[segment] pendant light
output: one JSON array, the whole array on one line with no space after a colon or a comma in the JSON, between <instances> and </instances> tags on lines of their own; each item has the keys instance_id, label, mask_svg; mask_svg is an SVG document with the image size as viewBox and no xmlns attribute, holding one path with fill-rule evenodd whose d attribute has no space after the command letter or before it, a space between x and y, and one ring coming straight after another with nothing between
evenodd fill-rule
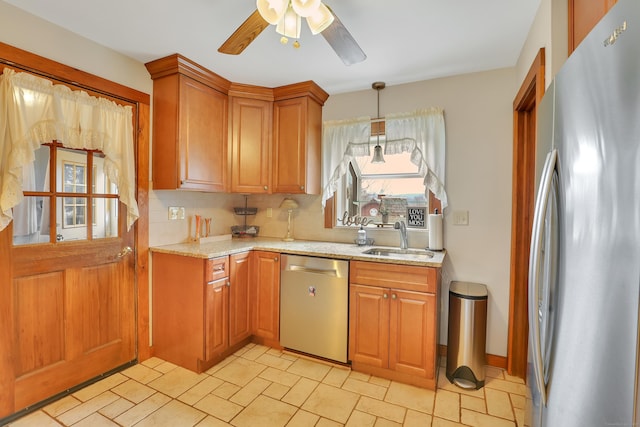
<instances>
[{"instance_id":1,"label":"pendant light","mask_svg":"<svg viewBox=\"0 0 640 427\"><path fill-rule=\"evenodd\" d=\"M373 159L372 157L371 163L385 163L383 155L382 148L380 145L380 137L379 139L380 131L380 127L378 126L376 134L377 138L377 143L374 149ZM377 119L380 120L380 108L379 110L380 100L379 98L380 94L380 90L384 89L387 85L383 82L374 82L371 87L377 91Z\"/></svg>"}]
</instances>

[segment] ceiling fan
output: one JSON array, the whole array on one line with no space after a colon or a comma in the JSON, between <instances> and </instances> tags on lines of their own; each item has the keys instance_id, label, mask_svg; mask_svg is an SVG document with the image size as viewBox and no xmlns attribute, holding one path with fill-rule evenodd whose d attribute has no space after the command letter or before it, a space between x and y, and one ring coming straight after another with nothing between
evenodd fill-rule
<instances>
[{"instance_id":1,"label":"ceiling fan","mask_svg":"<svg viewBox=\"0 0 640 427\"><path fill-rule=\"evenodd\" d=\"M301 46L297 40L300 36L301 18L305 17L313 35L320 33L346 65L350 65L366 60L366 55L333 11L320 0L257 0L257 10L252 13L220 47L218 51L225 54L239 55L268 25L276 25L276 31L282 35L281 42L286 44L289 38L295 39L294 47Z\"/></svg>"}]
</instances>

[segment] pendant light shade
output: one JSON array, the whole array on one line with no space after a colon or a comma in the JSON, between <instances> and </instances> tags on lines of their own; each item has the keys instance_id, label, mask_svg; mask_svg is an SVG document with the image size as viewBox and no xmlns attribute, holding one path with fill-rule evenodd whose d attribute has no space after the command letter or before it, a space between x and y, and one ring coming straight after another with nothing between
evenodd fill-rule
<instances>
[{"instance_id":1,"label":"pendant light shade","mask_svg":"<svg viewBox=\"0 0 640 427\"><path fill-rule=\"evenodd\" d=\"M280 20L277 24L276 28L276 32L286 37L296 39L300 38L301 26L301 17L293 9L290 4L286 10L286 11Z\"/></svg>"},{"instance_id":2,"label":"pendant light shade","mask_svg":"<svg viewBox=\"0 0 640 427\"><path fill-rule=\"evenodd\" d=\"M313 14L317 10L321 3L321 0L291 0L291 4L296 13L302 17L307 17Z\"/></svg>"},{"instance_id":3,"label":"pendant light shade","mask_svg":"<svg viewBox=\"0 0 640 427\"><path fill-rule=\"evenodd\" d=\"M372 157L371 163L385 163L383 155L382 148L380 145L380 129L379 126L376 133L377 139L377 143L374 149L373 159ZM380 90L384 89L387 85L383 82L374 82L371 87L377 91L377 118L380 119Z\"/></svg>"},{"instance_id":4,"label":"pendant light shade","mask_svg":"<svg viewBox=\"0 0 640 427\"><path fill-rule=\"evenodd\" d=\"M265 21L272 25L276 25L281 19L286 12L289 1L287 0L257 0L257 8L260 14Z\"/></svg>"},{"instance_id":5,"label":"pendant light shade","mask_svg":"<svg viewBox=\"0 0 640 427\"><path fill-rule=\"evenodd\" d=\"M320 3L318 8L310 15L306 17L307 23L313 35L317 35L323 31L333 23L334 19L334 15L330 12L329 8L322 3Z\"/></svg>"},{"instance_id":6,"label":"pendant light shade","mask_svg":"<svg viewBox=\"0 0 640 427\"><path fill-rule=\"evenodd\" d=\"M385 161L383 155L382 148L379 144L374 147L374 152L373 157L371 161L371 163L385 163Z\"/></svg>"}]
</instances>

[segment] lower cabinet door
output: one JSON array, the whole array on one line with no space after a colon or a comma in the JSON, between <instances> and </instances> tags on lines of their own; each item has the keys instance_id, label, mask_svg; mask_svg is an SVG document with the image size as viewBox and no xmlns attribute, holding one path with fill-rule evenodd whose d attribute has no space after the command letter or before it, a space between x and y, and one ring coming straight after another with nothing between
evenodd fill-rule
<instances>
[{"instance_id":1,"label":"lower cabinet door","mask_svg":"<svg viewBox=\"0 0 640 427\"><path fill-rule=\"evenodd\" d=\"M349 349L349 358L353 361L376 367L388 368L389 334L389 289L377 287L351 284L350 289L350 302L349 325L350 330Z\"/></svg>"},{"instance_id":2,"label":"lower cabinet door","mask_svg":"<svg viewBox=\"0 0 640 427\"><path fill-rule=\"evenodd\" d=\"M389 293L390 304L389 333L389 368L395 371L422 377L431 378L435 377L435 358L437 353L434 349L436 344L436 298L434 294L395 290L391 289Z\"/></svg>"},{"instance_id":3,"label":"lower cabinet door","mask_svg":"<svg viewBox=\"0 0 640 427\"><path fill-rule=\"evenodd\" d=\"M205 360L208 360L221 353L227 349L229 345L228 334L228 320L229 294L228 277L210 282L206 286L205 311Z\"/></svg>"},{"instance_id":4,"label":"lower cabinet door","mask_svg":"<svg viewBox=\"0 0 640 427\"><path fill-rule=\"evenodd\" d=\"M262 338L268 343L279 343L280 273L280 254L278 253L263 251L253 251L251 268L252 268L251 276L253 283L252 295L253 309L253 332L255 336Z\"/></svg>"},{"instance_id":5,"label":"lower cabinet door","mask_svg":"<svg viewBox=\"0 0 640 427\"><path fill-rule=\"evenodd\" d=\"M240 342L251 335L251 319L249 307L249 282L250 284L249 267L250 261L249 252L238 254L230 255L230 277L229 300L229 345L232 346Z\"/></svg>"}]
</instances>

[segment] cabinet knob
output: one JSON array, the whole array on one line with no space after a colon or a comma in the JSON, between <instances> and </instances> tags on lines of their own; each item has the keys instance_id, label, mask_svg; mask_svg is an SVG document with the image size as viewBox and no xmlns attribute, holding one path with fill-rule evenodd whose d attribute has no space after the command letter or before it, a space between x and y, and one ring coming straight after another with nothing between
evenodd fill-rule
<instances>
[{"instance_id":1,"label":"cabinet knob","mask_svg":"<svg viewBox=\"0 0 640 427\"><path fill-rule=\"evenodd\" d=\"M392 294L391 298L394 300L398 298L397 297L396 294Z\"/></svg>"},{"instance_id":2,"label":"cabinet knob","mask_svg":"<svg viewBox=\"0 0 640 427\"><path fill-rule=\"evenodd\" d=\"M385 299L389 298L388 297L388 296L385 292L383 295L384 300Z\"/></svg>"},{"instance_id":3,"label":"cabinet knob","mask_svg":"<svg viewBox=\"0 0 640 427\"><path fill-rule=\"evenodd\" d=\"M278 257L274 257L274 261L278 262L276 261L278 261Z\"/></svg>"},{"instance_id":4,"label":"cabinet knob","mask_svg":"<svg viewBox=\"0 0 640 427\"><path fill-rule=\"evenodd\" d=\"M263 188L266 192L268 190L268 186L265 185Z\"/></svg>"},{"instance_id":5,"label":"cabinet knob","mask_svg":"<svg viewBox=\"0 0 640 427\"><path fill-rule=\"evenodd\" d=\"M226 285L228 287L230 287L231 283L230 280L227 280Z\"/></svg>"},{"instance_id":6,"label":"cabinet knob","mask_svg":"<svg viewBox=\"0 0 640 427\"><path fill-rule=\"evenodd\" d=\"M304 185L301 185L300 188L300 190L304 190Z\"/></svg>"}]
</instances>

